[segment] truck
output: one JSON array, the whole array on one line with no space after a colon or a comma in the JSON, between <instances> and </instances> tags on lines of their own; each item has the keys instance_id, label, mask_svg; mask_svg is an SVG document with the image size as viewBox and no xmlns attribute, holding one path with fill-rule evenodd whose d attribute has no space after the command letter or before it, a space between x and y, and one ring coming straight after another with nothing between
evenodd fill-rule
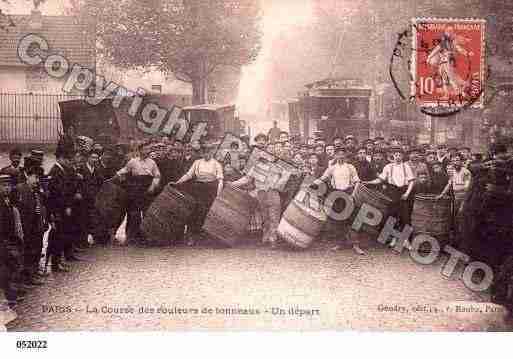
<instances>
[{"instance_id":1,"label":"truck","mask_svg":"<svg viewBox=\"0 0 513 359\"><path fill-rule=\"evenodd\" d=\"M204 126L204 132L203 140L217 140L221 138L228 132L238 136L243 133L243 127L236 114L235 105L206 104L193 106L187 105L188 101L177 99L172 95L152 95L144 97L138 111L134 116L130 115L129 110L134 98L124 97L119 106L113 106L113 98L107 98L95 106L89 104L83 99L59 102L59 106L64 132L72 125L77 135L89 137L102 144L117 143L128 143L131 139L138 140L144 140L149 139L155 135L160 136L175 136L175 130L166 125L172 116L186 122L188 130L183 140L190 141L193 130L196 126ZM167 113L158 131L154 134L148 133L140 129L137 122L142 120L142 110L147 103L156 104L160 107L166 109Z\"/></svg>"}]
</instances>

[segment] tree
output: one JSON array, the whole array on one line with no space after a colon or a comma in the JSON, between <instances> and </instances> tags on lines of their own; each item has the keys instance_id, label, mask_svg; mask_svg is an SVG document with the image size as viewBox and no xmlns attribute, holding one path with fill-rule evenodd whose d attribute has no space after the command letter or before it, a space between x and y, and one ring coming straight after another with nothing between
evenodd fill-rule
<instances>
[{"instance_id":1,"label":"tree","mask_svg":"<svg viewBox=\"0 0 513 359\"><path fill-rule=\"evenodd\" d=\"M8 32L9 31L9 27L13 27L16 25L15 24L12 19L5 11L5 7L9 4L9 0L0 0L0 31L4 31Z\"/></svg>"},{"instance_id":2,"label":"tree","mask_svg":"<svg viewBox=\"0 0 513 359\"><path fill-rule=\"evenodd\" d=\"M167 74L171 73L180 80L190 82L193 88L193 104L205 103L207 98L207 78L218 66L243 66L255 60L260 48L261 33L259 28L260 8L258 0L134 0L108 1L88 0L81 6L79 12L87 16L94 17L97 23L97 32L99 43L99 52L106 60L115 65L124 68L154 67Z\"/></svg>"},{"instance_id":3,"label":"tree","mask_svg":"<svg viewBox=\"0 0 513 359\"><path fill-rule=\"evenodd\" d=\"M5 10L6 6L10 4L10 0L0 0L0 31L4 31L7 32L9 31L9 27L15 27L16 25L12 18L9 15ZM27 2L33 2L34 8L36 9L43 3L47 1L45 0L24 0Z\"/></svg>"}]
</instances>

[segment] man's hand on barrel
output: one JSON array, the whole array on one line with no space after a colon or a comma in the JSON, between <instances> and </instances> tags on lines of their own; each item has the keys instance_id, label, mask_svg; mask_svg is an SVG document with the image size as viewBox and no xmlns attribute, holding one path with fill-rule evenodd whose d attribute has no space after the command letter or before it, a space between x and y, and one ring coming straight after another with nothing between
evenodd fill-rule
<instances>
[{"instance_id":1,"label":"man's hand on barrel","mask_svg":"<svg viewBox=\"0 0 513 359\"><path fill-rule=\"evenodd\" d=\"M408 199L409 195L408 193L405 193L401 195L401 200L406 201Z\"/></svg>"}]
</instances>

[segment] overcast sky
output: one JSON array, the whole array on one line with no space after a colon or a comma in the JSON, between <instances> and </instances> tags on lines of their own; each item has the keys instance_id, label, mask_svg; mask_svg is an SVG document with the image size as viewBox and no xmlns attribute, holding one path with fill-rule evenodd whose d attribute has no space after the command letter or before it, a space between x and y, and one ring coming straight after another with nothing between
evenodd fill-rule
<instances>
[{"instance_id":1,"label":"overcast sky","mask_svg":"<svg viewBox=\"0 0 513 359\"><path fill-rule=\"evenodd\" d=\"M308 23L312 17L312 9L311 0L264 0L263 38L262 43L262 50L256 62L243 68L242 76L237 104L238 108L241 113L259 113L262 109L258 108L263 104L260 100L266 98L264 87L264 79L266 67L269 61L270 52L273 40L283 31L288 31L292 25Z\"/></svg>"}]
</instances>

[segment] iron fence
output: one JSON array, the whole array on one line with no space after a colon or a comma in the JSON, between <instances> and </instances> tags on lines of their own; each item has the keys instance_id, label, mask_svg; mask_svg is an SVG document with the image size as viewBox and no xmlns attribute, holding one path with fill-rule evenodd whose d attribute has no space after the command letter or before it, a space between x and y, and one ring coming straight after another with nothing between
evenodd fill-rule
<instances>
[{"instance_id":1,"label":"iron fence","mask_svg":"<svg viewBox=\"0 0 513 359\"><path fill-rule=\"evenodd\" d=\"M83 98L79 95L55 94L11 93L0 93L0 143L15 144L28 144L32 143L45 144L49 144L56 143L62 128L58 103L64 101Z\"/></svg>"}]
</instances>

